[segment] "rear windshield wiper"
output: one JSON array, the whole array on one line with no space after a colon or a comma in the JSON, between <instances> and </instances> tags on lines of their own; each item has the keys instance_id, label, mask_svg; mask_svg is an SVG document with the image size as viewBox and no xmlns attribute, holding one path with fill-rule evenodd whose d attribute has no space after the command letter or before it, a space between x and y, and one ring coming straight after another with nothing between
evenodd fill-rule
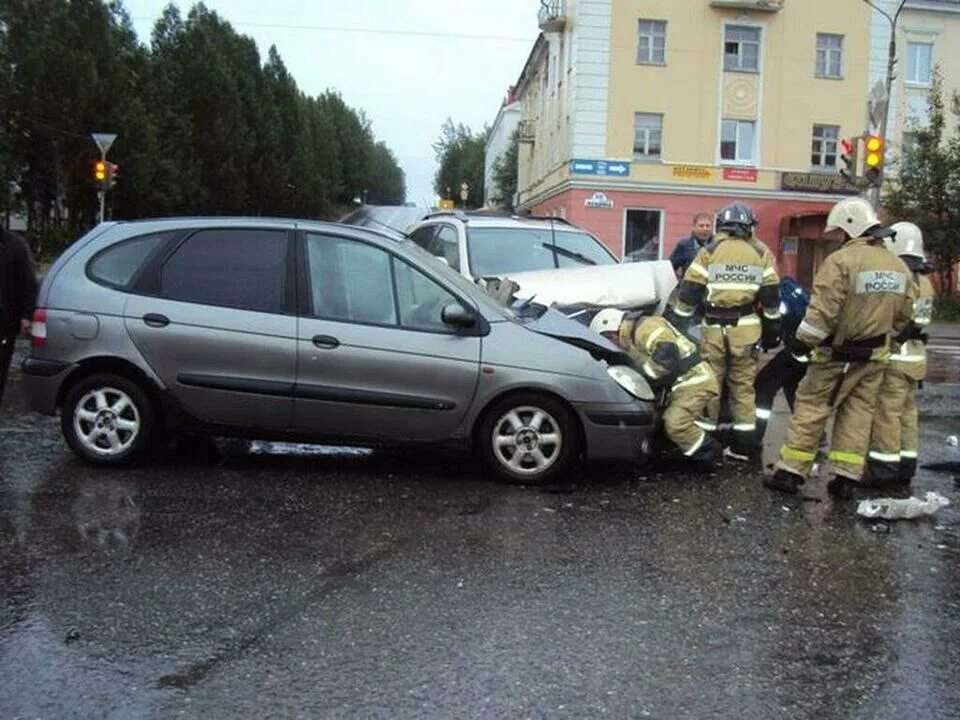
<instances>
[{"instance_id":1,"label":"rear windshield wiper","mask_svg":"<svg viewBox=\"0 0 960 720\"><path fill-rule=\"evenodd\" d=\"M552 250L557 253L571 259L577 260L585 264L596 265L596 261L578 252L574 251L568 249L553 243L542 243L542 247Z\"/></svg>"}]
</instances>

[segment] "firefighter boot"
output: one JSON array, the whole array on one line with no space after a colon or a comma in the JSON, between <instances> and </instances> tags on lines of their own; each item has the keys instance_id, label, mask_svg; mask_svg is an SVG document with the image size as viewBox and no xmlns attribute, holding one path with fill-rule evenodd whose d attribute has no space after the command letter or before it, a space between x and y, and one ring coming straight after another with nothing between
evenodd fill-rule
<instances>
[{"instance_id":1,"label":"firefighter boot","mask_svg":"<svg viewBox=\"0 0 960 720\"><path fill-rule=\"evenodd\" d=\"M774 474L770 476L765 476L762 481L763 485L769 489L790 494L797 494L799 490L799 486L804 484L805 479L801 476L781 468L776 470Z\"/></svg>"}]
</instances>

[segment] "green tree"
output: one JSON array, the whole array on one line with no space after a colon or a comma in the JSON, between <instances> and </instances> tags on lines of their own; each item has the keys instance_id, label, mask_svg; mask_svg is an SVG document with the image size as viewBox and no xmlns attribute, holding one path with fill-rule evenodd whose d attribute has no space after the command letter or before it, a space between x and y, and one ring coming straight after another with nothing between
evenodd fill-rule
<instances>
[{"instance_id":1,"label":"green tree","mask_svg":"<svg viewBox=\"0 0 960 720\"><path fill-rule=\"evenodd\" d=\"M439 166L434 179L434 190L443 198L453 199L460 205L459 191L463 183L468 184L469 194L466 206L473 209L482 205L484 194L484 172L486 140L489 134L489 128L485 128L476 134L462 123L455 125L449 117L442 126L440 136L433 146Z\"/></svg>"},{"instance_id":2,"label":"green tree","mask_svg":"<svg viewBox=\"0 0 960 720\"><path fill-rule=\"evenodd\" d=\"M516 129L511 135L510 142L506 151L495 159L492 170L492 178L491 201L510 210L514 210L514 198L516 194L518 185L518 158L519 148L518 133Z\"/></svg>"},{"instance_id":3,"label":"green tree","mask_svg":"<svg viewBox=\"0 0 960 720\"><path fill-rule=\"evenodd\" d=\"M386 205L400 205L405 202L406 190L404 174L390 149L381 141L374 145L371 153L366 201L371 204Z\"/></svg>"},{"instance_id":4,"label":"green tree","mask_svg":"<svg viewBox=\"0 0 960 720\"><path fill-rule=\"evenodd\" d=\"M936 70L928 99L929 109L929 124L915 130L915 140L902 154L897 176L891 191L885 199L886 208L896 220L908 220L917 224L923 232L926 253L940 279L940 293L949 294L956 286L954 274L956 265L960 260L960 134L960 94L954 93L951 101L954 132L948 134L941 73Z\"/></svg>"}]
</instances>

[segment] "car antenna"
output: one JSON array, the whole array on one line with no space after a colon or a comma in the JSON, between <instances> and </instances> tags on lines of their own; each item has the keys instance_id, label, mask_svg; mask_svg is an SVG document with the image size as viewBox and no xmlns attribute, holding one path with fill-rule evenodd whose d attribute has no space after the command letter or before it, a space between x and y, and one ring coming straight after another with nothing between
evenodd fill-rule
<instances>
[{"instance_id":1,"label":"car antenna","mask_svg":"<svg viewBox=\"0 0 960 720\"><path fill-rule=\"evenodd\" d=\"M554 255L555 264L559 269L559 258L556 250L558 246L556 241L555 226L555 221L553 216L551 214L550 218L551 240L554 250L553 249Z\"/></svg>"}]
</instances>

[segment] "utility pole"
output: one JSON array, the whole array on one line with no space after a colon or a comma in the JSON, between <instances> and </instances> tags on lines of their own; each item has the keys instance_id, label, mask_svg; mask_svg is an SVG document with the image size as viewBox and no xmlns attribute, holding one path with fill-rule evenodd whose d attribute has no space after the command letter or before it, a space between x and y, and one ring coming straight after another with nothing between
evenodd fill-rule
<instances>
[{"instance_id":1,"label":"utility pole","mask_svg":"<svg viewBox=\"0 0 960 720\"><path fill-rule=\"evenodd\" d=\"M907 0L899 0L897 8L893 16L890 15L871 0L862 0L869 6L885 18L890 23L890 36L888 48L888 58L885 82L885 98L878 129L878 134L882 141L884 146L888 146L887 137L887 131L895 63L896 65L896 28L899 17ZM885 162L879 168L879 177L876 187L868 190L868 199L876 210L880 203L882 185L885 174Z\"/></svg>"}]
</instances>

